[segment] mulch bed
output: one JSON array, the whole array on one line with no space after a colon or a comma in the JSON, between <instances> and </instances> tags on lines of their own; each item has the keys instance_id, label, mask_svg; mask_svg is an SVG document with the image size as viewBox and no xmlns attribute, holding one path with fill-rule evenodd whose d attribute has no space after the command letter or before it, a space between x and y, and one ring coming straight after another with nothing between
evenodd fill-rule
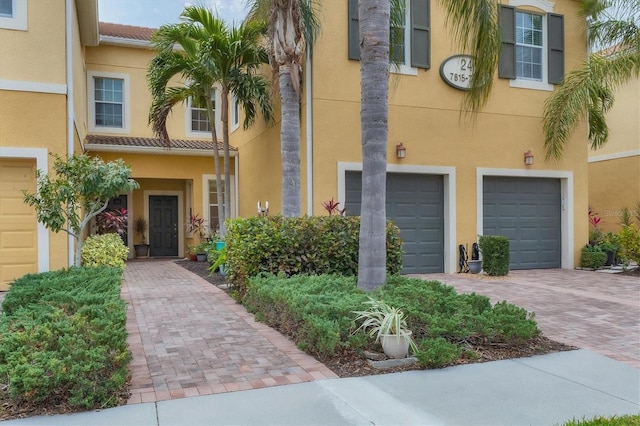
<instances>
[{"instance_id":1,"label":"mulch bed","mask_svg":"<svg viewBox=\"0 0 640 426\"><path fill-rule=\"evenodd\" d=\"M456 365L526 357L545 354L553 352L573 350L578 348L553 341L543 336L541 336L518 346L494 344L479 342L466 342L466 347L478 355L476 359L461 358L457 360ZM318 359L341 378L383 374L419 369L417 364L384 369L375 368L355 350L343 349L332 357ZM209 262L198 262L185 260L175 262L180 266L200 276L212 284L226 289L224 276L218 273L210 275L208 270Z\"/></svg>"}]
</instances>

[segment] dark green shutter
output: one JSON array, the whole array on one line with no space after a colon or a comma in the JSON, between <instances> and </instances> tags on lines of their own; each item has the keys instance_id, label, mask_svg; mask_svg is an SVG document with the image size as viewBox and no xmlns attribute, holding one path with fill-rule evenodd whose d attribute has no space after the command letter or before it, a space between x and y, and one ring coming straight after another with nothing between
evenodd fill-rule
<instances>
[{"instance_id":1,"label":"dark green shutter","mask_svg":"<svg viewBox=\"0 0 640 426\"><path fill-rule=\"evenodd\" d=\"M360 60L360 42L359 31L358 8L358 0L348 0L348 59Z\"/></svg>"},{"instance_id":2,"label":"dark green shutter","mask_svg":"<svg viewBox=\"0 0 640 426\"><path fill-rule=\"evenodd\" d=\"M547 14L548 34L548 83L553 84L561 84L564 74L564 19L563 15L553 14Z\"/></svg>"},{"instance_id":3,"label":"dark green shutter","mask_svg":"<svg viewBox=\"0 0 640 426\"><path fill-rule=\"evenodd\" d=\"M430 41L431 37L430 30L430 0L411 0L410 15L411 13L411 67L430 69Z\"/></svg>"},{"instance_id":4,"label":"dark green shutter","mask_svg":"<svg viewBox=\"0 0 640 426\"><path fill-rule=\"evenodd\" d=\"M502 42L499 60L498 73L499 78L516 79L515 66L515 8L510 6L500 5L499 16L499 23Z\"/></svg>"}]
</instances>

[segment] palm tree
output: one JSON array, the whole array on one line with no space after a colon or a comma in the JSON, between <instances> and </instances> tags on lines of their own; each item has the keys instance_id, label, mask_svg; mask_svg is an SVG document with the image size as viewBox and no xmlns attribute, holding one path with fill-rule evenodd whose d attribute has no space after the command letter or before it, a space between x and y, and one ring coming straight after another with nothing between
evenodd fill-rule
<instances>
[{"instance_id":1,"label":"palm tree","mask_svg":"<svg viewBox=\"0 0 640 426\"><path fill-rule=\"evenodd\" d=\"M404 10L404 0L359 0L359 16L361 56L361 117L363 162L361 216L358 272L358 287L368 291L376 289L383 284L386 278L386 156L388 133L388 88L390 56L389 45L391 15L398 16L391 10L399 7ZM474 56L474 72L471 83L471 89L467 92L462 110L475 113L487 102L492 84L492 78L498 63L500 44L498 24L498 3L494 0L442 0L447 16L447 22L453 31L454 38L463 50Z\"/></svg>"},{"instance_id":2,"label":"palm tree","mask_svg":"<svg viewBox=\"0 0 640 426\"><path fill-rule=\"evenodd\" d=\"M191 99L194 104L206 105L214 150L214 164L216 176L219 233L225 235L224 219L230 217L230 192L229 128L228 123L229 93L233 94L245 112L244 129L254 123L259 109L265 120L271 121L272 113L268 83L264 77L258 73L260 67L268 61L268 55L260 43L265 27L259 22L244 23L230 29L207 8L192 6L186 8L181 15L182 22L163 26L154 34L153 41L158 53L149 66L147 76L153 99L149 115L155 133L166 142L170 143L166 128L166 119L173 106ZM221 113L225 180L223 193L214 111L212 99L217 87L221 93ZM180 86L169 86L170 80L178 75L184 84Z\"/></svg>"},{"instance_id":3,"label":"palm tree","mask_svg":"<svg viewBox=\"0 0 640 426\"><path fill-rule=\"evenodd\" d=\"M587 19L589 42L592 49L599 49L589 55L588 60L566 75L562 84L547 100L545 104L543 129L545 137L544 144L547 158L559 159L570 135L581 119L587 118L591 149L596 149L606 144L608 137L608 129L605 118L606 113L614 104L614 92L630 80L640 75L640 3L636 0L582 0L580 14Z\"/></svg>"},{"instance_id":4,"label":"palm tree","mask_svg":"<svg viewBox=\"0 0 640 426\"><path fill-rule=\"evenodd\" d=\"M281 134L282 175L282 216L301 216L300 161L300 82L303 62L306 54L310 52L317 36L320 26L317 17L317 6L315 0L251 0L252 4L250 9L249 20L263 19L269 22L268 34L271 44L273 74L278 76L282 119L280 128Z\"/></svg>"}]
</instances>

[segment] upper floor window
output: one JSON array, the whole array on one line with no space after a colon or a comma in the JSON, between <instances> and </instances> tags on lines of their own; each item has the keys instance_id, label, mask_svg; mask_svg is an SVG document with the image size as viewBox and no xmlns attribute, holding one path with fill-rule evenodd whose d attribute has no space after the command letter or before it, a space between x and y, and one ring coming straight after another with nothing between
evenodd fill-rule
<instances>
[{"instance_id":1,"label":"upper floor window","mask_svg":"<svg viewBox=\"0 0 640 426\"><path fill-rule=\"evenodd\" d=\"M95 120L96 127L109 127L122 128L124 123L124 118L123 114L124 110L124 80L104 77L94 77Z\"/></svg>"},{"instance_id":2,"label":"upper floor window","mask_svg":"<svg viewBox=\"0 0 640 426\"><path fill-rule=\"evenodd\" d=\"M191 126L191 132L211 132L211 127L205 102L200 102L190 99L189 106L190 106ZM213 100L212 99L213 104L214 116L215 114L216 107L215 104L215 96Z\"/></svg>"},{"instance_id":3,"label":"upper floor window","mask_svg":"<svg viewBox=\"0 0 640 426\"><path fill-rule=\"evenodd\" d=\"M185 132L187 136L198 138L211 138L211 126L205 102L191 98L189 98L186 106L185 115ZM219 139L222 138L220 122L220 112L218 106L221 103L219 98L220 94L218 90L214 90L212 98L213 112L216 122L216 133Z\"/></svg>"},{"instance_id":4,"label":"upper floor window","mask_svg":"<svg viewBox=\"0 0 640 426\"><path fill-rule=\"evenodd\" d=\"M128 94L128 76L123 74L108 73L104 73L92 71L88 73L89 87L89 127L90 131L113 133L129 133L129 128L128 111L129 107Z\"/></svg>"},{"instance_id":5,"label":"upper floor window","mask_svg":"<svg viewBox=\"0 0 640 426\"><path fill-rule=\"evenodd\" d=\"M400 65L396 68L392 67L392 71L407 74L417 74L417 68L430 69L430 43L431 39L430 26L430 0L405 0L403 9L399 11L399 19L391 21L392 47L393 61ZM358 11L358 0L348 0L348 47L349 59L360 60L360 45Z\"/></svg>"},{"instance_id":6,"label":"upper floor window","mask_svg":"<svg viewBox=\"0 0 640 426\"><path fill-rule=\"evenodd\" d=\"M0 0L0 28L27 31L27 0Z\"/></svg>"},{"instance_id":7,"label":"upper floor window","mask_svg":"<svg viewBox=\"0 0 640 426\"><path fill-rule=\"evenodd\" d=\"M543 0L510 0L510 5L500 5L500 27L502 38L499 67L499 77L509 79L512 87L546 90L553 91L553 84L558 84L562 81L564 74L564 19L562 15L552 13L553 4ZM516 9L521 5L534 6L543 12L538 13Z\"/></svg>"},{"instance_id":8,"label":"upper floor window","mask_svg":"<svg viewBox=\"0 0 640 426\"><path fill-rule=\"evenodd\" d=\"M232 96L231 109L231 126L233 131L239 127L240 113L240 106L238 100L234 97L236 96Z\"/></svg>"},{"instance_id":9,"label":"upper floor window","mask_svg":"<svg viewBox=\"0 0 640 426\"><path fill-rule=\"evenodd\" d=\"M542 16L531 13L516 11L516 77L519 78L542 81L543 34L542 33Z\"/></svg>"}]
</instances>

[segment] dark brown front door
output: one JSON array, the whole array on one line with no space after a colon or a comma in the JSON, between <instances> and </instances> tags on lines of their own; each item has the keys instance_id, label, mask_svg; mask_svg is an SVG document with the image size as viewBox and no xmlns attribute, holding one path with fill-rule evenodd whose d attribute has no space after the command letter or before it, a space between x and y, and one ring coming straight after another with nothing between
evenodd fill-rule
<instances>
[{"instance_id":1,"label":"dark brown front door","mask_svg":"<svg viewBox=\"0 0 640 426\"><path fill-rule=\"evenodd\" d=\"M155 257L178 256L178 200L177 196L149 196L150 213L149 229L150 239L150 256Z\"/></svg>"}]
</instances>

